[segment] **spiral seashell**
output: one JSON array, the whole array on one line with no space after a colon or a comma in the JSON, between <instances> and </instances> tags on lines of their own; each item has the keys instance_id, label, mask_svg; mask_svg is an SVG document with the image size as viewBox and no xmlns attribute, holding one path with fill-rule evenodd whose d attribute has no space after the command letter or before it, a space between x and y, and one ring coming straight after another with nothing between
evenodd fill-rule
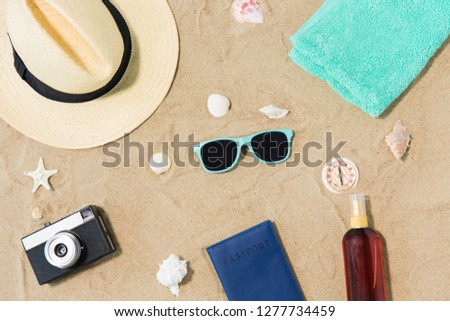
<instances>
[{"instance_id":1,"label":"spiral seashell","mask_svg":"<svg viewBox=\"0 0 450 321\"><path fill-rule=\"evenodd\" d=\"M177 255L171 254L163 263L159 265L160 268L156 275L158 281L164 286L169 288L172 294L178 296L180 291L179 289L179 285L187 273L187 265L186 261L181 260Z\"/></svg>"},{"instance_id":2,"label":"spiral seashell","mask_svg":"<svg viewBox=\"0 0 450 321\"><path fill-rule=\"evenodd\" d=\"M392 132L386 136L386 142L390 148L391 151L398 161L402 158L406 151L409 146L411 139L411 137L406 128L402 124L400 120L398 120L394 127Z\"/></svg>"}]
</instances>

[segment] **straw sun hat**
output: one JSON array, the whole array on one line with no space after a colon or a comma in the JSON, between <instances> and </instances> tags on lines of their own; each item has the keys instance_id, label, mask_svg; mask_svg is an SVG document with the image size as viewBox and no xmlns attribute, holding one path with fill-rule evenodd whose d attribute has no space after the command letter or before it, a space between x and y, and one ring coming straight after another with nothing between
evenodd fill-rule
<instances>
[{"instance_id":1,"label":"straw sun hat","mask_svg":"<svg viewBox=\"0 0 450 321\"><path fill-rule=\"evenodd\" d=\"M60 148L77 149L98 146L117 139L130 132L141 124L155 111L166 95L172 83L177 66L179 47L177 28L172 13L165 0L0 0L0 117L19 131L40 142Z\"/></svg>"}]
</instances>

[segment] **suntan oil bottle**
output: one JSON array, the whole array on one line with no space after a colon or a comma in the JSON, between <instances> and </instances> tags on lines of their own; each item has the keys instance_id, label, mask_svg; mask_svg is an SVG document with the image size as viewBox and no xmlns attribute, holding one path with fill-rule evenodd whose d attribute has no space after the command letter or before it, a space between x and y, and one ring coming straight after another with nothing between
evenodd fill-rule
<instances>
[{"instance_id":1,"label":"suntan oil bottle","mask_svg":"<svg viewBox=\"0 0 450 321\"><path fill-rule=\"evenodd\" d=\"M366 202L365 195L351 195L352 216L351 214L351 228L344 236L342 242L344 258L347 294L348 301L381 301L386 300L381 245L379 234L369 227L366 209Z\"/></svg>"}]
</instances>

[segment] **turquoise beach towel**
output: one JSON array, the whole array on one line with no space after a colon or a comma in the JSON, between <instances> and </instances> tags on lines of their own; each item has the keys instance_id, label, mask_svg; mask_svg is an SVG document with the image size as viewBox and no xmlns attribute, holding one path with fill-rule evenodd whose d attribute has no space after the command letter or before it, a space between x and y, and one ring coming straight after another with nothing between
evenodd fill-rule
<instances>
[{"instance_id":1,"label":"turquoise beach towel","mask_svg":"<svg viewBox=\"0 0 450 321\"><path fill-rule=\"evenodd\" d=\"M294 62L310 73L324 80L345 99L374 117L378 117L411 83L450 34L450 0L328 0L301 28L291 39L294 46L289 55Z\"/></svg>"}]
</instances>

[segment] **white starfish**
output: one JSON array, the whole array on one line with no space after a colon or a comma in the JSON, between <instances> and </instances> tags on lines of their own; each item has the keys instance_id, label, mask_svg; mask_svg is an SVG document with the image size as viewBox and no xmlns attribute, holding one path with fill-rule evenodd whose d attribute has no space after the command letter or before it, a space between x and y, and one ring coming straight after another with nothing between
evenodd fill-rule
<instances>
[{"instance_id":1,"label":"white starfish","mask_svg":"<svg viewBox=\"0 0 450 321\"><path fill-rule=\"evenodd\" d=\"M44 166L43 160L41 157L39 160L38 166L36 170L32 172L25 172L24 174L34 179L34 185L31 193L35 193L38 188L42 185L43 186L48 190L50 190L50 186L48 181L50 177L58 173L58 170L46 170Z\"/></svg>"}]
</instances>

